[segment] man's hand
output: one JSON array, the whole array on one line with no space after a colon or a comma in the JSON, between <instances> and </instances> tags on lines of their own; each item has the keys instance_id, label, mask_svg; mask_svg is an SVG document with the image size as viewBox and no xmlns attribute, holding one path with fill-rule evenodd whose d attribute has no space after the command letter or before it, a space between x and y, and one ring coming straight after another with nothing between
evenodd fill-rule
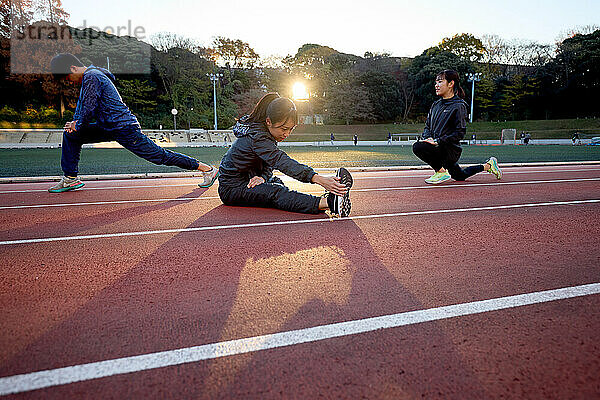
<instances>
[{"instance_id":1,"label":"man's hand","mask_svg":"<svg viewBox=\"0 0 600 400\"><path fill-rule=\"evenodd\" d=\"M74 120L76 121L67 122L64 127L64 130L70 133L75 131L76 129L75 130L76 122L78 121Z\"/></svg>"},{"instance_id":2,"label":"man's hand","mask_svg":"<svg viewBox=\"0 0 600 400\"><path fill-rule=\"evenodd\" d=\"M316 174L312 177L312 182L318 184L324 188L328 191L340 196L345 194L348 190L347 187L339 182L340 178L338 177L327 177Z\"/></svg>"},{"instance_id":3,"label":"man's hand","mask_svg":"<svg viewBox=\"0 0 600 400\"><path fill-rule=\"evenodd\" d=\"M428 138L423 141L426 142L432 145L436 146L439 144L432 138Z\"/></svg>"},{"instance_id":4,"label":"man's hand","mask_svg":"<svg viewBox=\"0 0 600 400\"><path fill-rule=\"evenodd\" d=\"M255 176L251 178L247 186L248 188L252 188L261 184L265 183L265 179L259 176Z\"/></svg>"}]
</instances>

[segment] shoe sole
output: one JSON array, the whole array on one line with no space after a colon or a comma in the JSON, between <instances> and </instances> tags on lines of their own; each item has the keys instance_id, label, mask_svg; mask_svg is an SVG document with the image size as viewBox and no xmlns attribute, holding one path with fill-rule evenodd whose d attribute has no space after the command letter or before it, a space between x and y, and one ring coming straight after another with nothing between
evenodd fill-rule
<instances>
[{"instance_id":1,"label":"shoe sole","mask_svg":"<svg viewBox=\"0 0 600 400\"><path fill-rule=\"evenodd\" d=\"M338 213L341 217L345 217L349 216L351 209L351 202L349 196L350 189L353 184L353 179L351 175L348 170L342 167L337 170L336 177L340 177L340 183L344 184L349 190L342 196L337 196L337 205Z\"/></svg>"},{"instance_id":2,"label":"shoe sole","mask_svg":"<svg viewBox=\"0 0 600 400\"><path fill-rule=\"evenodd\" d=\"M84 186L85 184L83 183L81 183L76 185L58 189L49 189L48 191L51 193L61 193L63 192L75 190L80 188Z\"/></svg>"},{"instance_id":3,"label":"shoe sole","mask_svg":"<svg viewBox=\"0 0 600 400\"><path fill-rule=\"evenodd\" d=\"M198 184L199 187L203 188L207 188L212 186L218 177L219 175L219 171L217 171L217 172L209 184Z\"/></svg>"},{"instance_id":4,"label":"shoe sole","mask_svg":"<svg viewBox=\"0 0 600 400\"><path fill-rule=\"evenodd\" d=\"M492 172L493 176L494 174L499 181L502 177L502 173L498 165L497 161L498 160L493 157L487 162L491 162L491 168L490 170L494 169L498 172L496 173Z\"/></svg>"},{"instance_id":5,"label":"shoe sole","mask_svg":"<svg viewBox=\"0 0 600 400\"><path fill-rule=\"evenodd\" d=\"M445 182L446 182L452 179L451 177L447 177L447 178L435 181L431 181L425 180L426 183L429 184L435 185L438 184Z\"/></svg>"}]
</instances>

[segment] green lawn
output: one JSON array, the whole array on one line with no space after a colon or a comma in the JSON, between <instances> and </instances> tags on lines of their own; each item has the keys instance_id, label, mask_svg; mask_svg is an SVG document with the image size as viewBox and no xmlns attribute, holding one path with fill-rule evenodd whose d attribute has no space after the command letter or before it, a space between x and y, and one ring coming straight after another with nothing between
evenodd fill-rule
<instances>
[{"instance_id":1,"label":"green lawn","mask_svg":"<svg viewBox=\"0 0 600 400\"><path fill-rule=\"evenodd\" d=\"M315 147L306 147L282 147L288 154L299 161L313 167L364 166L419 165L423 163L413 155L410 146L365 146ZM500 162L583 161L600 161L600 146L465 146L461 160L463 164L482 162L492 155L496 156ZM156 166L123 149L82 149L80 168L80 174L146 173L157 172L180 172L178 168L172 167ZM44 176L61 175L60 164L60 149L0 149L0 176ZM177 148L173 149L212 164L218 164L226 149L218 147L208 148Z\"/></svg>"},{"instance_id":2,"label":"green lawn","mask_svg":"<svg viewBox=\"0 0 600 400\"><path fill-rule=\"evenodd\" d=\"M584 137L600 136L600 118L582 119L542 120L484 122L474 122L467 125L467 138L476 133L479 139L499 139L502 129L507 128L517 129L518 133L525 131L529 132L533 139L552 138L571 138L575 131L580 131ZM355 133L362 140L386 140L388 132L397 133L419 133L423 131L424 123L420 124L372 124L350 125L299 125L290 139L294 141L308 141L329 140L329 135L333 132L337 140L350 140ZM11 128L60 128L63 127L50 124L13 123L0 121L0 128L4 129Z\"/></svg>"},{"instance_id":3,"label":"green lawn","mask_svg":"<svg viewBox=\"0 0 600 400\"><path fill-rule=\"evenodd\" d=\"M571 138L575 131L580 131L583 137L600 136L600 119L588 118L590 119L540 120L489 122L477 122L469 123L467 129L467 138L476 133L479 139L500 139L501 129L516 129L519 135L521 131L529 132L533 139L552 138ZM425 124L375 124L373 125L301 125L296 128L291 139L295 141L305 141L328 140L330 133L334 133L337 140L350 140L355 133L362 140L385 140L388 132L395 133L422 133Z\"/></svg>"}]
</instances>

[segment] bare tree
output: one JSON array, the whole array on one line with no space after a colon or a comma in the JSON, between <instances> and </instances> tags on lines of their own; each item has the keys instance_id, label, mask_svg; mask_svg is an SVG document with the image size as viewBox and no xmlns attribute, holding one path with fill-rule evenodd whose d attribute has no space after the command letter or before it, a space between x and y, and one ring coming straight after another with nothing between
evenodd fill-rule
<instances>
[{"instance_id":1,"label":"bare tree","mask_svg":"<svg viewBox=\"0 0 600 400\"><path fill-rule=\"evenodd\" d=\"M523 73L523 67L529 68L532 67L538 68L542 66L552 59L553 53L553 47L548 44L542 44L532 41L520 39L515 39L508 41L496 35L483 35L482 40L485 51L482 61L487 67L487 74L493 76L507 76L514 73Z\"/></svg>"},{"instance_id":2,"label":"bare tree","mask_svg":"<svg viewBox=\"0 0 600 400\"><path fill-rule=\"evenodd\" d=\"M159 51L163 52L167 52L168 50L177 48L182 49L188 50L194 53L198 51L200 46L193 39L178 35L174 33L170 32L160 32L150 36L150 40L153 47Z\"/></svg>"},{"instance_id":3,"label":"bare tree","mask_svg":"<svg viewBox=\"0 0 600 400\"><path fill-rule=\"evenodd\" d=\"M560 45L565 39L570 38L578 34L589 34L594 32L600 29L600 26L595 24L591 25L582 25L566 30L561 31L557 37L556 36L555 42L556 46Z\"/></svg>"}]
</instances>

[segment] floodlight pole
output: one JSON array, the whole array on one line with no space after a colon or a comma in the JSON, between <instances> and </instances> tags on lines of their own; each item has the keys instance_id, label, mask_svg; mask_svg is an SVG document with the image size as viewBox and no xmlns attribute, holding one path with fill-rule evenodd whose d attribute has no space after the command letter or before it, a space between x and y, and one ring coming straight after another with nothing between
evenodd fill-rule
<instances>
[{"instance_id":1,"label":"floodlight pole","mask_svg":"<svg viewBox=\"0 0 600 400\"><path fill-rule=\"evenodd\" d=\"M175 133L176 129L176 116L178 112L178 110L174 108L171 111L172 114L174 119L174 130L173 130Z\"/></svg>"},{"instance_id":2,"label":"floodlight pole","mask_svg":"<svg viewBox=\"0 0 600 400\"><path fill-rule=\"evenodd\" d=\"M217 117L217 112L216 91L216 82L217 82L219 78L223 76L223 74L219 73L209 73L211 74L206 74L210 79L213 83L213 92L214 114L214 130L218 130Z\"/></svg>"},{"instance_id":3,"label":"floodlight pole","mask_svg":"<svg viewBox=\"0 0 600 400\"><path fill-rule=\"evenodd\" d=\"M471 102L470 123L474 122L473 121L474 109L474 94L475 82L481 80L481 73L471 73L467 75L467 80L472 83L472 91Z\"/></svg>"}]
</instances>

